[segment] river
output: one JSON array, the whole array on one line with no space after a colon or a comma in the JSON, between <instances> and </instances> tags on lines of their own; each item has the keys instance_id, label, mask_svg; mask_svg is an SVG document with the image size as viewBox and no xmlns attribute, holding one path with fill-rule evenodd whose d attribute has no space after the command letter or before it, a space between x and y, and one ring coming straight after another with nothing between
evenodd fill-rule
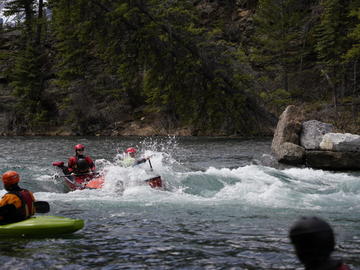
<instances>
[{"instance_id":1,"label":"river","mask_svg":"<svg viewBox=\"0 0 360 270\"><path fill-rule=\"evenodd\" d=\"M48 201L51 207L50 215L85 219L85 227L74 234L54 237L13 239L0 239L0 264L2 269L185 269L302 269L302 265L298 262L288 238L288 229L297 218L304 215L319 216L330 222L335 232L337 244L334 256L343 258L353 269L360 269L360 174L355 172L334 172L304 168L287 167L276 164L270 154L271 139L199 138L165 137L131 137L127 138L99 137L0 137L0 173L14 169L22 175L21 186L32 190L37 199ZM74 153L73 146L79 143L86 145L85 152L95 160L98 171L106 172L105 185L102 190L81 190L65 193L62 178L55 177L60 173L51 164L55 161L65 161ZM151 155L152 172L148 163L132 168L122 168L113 163L114 156L129 146L136 146L142 154ZM154 175L160 175L166 182L166 191L152 189L142 181ZM6 193L1 185L0 195ZM119 190L119 181L124 185Z\"/></svg>"}]
</instances>

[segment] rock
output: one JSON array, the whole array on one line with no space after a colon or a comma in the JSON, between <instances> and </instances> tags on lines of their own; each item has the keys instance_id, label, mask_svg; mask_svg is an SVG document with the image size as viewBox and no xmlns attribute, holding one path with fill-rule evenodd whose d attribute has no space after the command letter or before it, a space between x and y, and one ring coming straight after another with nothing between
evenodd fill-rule
<instances>
[{"instance_id":1,"label":"rock","mask_svg":"<svg viewBox=\"0 0 360 270\"><path fill-rule=\"evenodd\" d=\"M280 163L295 165L304 164L309 167L330 170L360 170L360 136L347 133L332 133L333 127L332 125L313 120L308 121L301 124L303 116L300 110L292 105L287 107L280 117L274 136L271 147L275 157Z\"/></svg>"},{"instance_id":2,"label":"rock","mask_svg":"<svg viewBox=\"0 0 360 270\"><path fill-rule=\"evenodd\" d=\"M360 136L358 135L348 133L342 134L344 133L328 133L326 134L325 134L320 144L320 149L325 150L331 151L348 152L360 152Z\"/></svg>"},{"instance_id":3,"label":"rock","mask_svg":"<svg viewBox=\"0 0 360 270\"><path fill-rule=\"evenodd\" d=\"M325 134L328 133L333 132L334 128L333 125L315 120L311 120L302 123L302 128L300 136L300 145L304 147L305 149L310 150L316 150L320 149L320 144Z\"/></svg>"},{"instance_id":4,"label":"rock","mask_svg":"<svg viewBox=\"0 0 360 270\"><path fill-rule=\"evenodd\" d=\"M305 150L303 147L292 143L286 142L281 145L281 146L278 151L276 157L278 161L283 163L296 165L297 164L304 164Z\"/></svg>"},{"instance_id":5,"label":"rock","mask_svg":"<svg viewBox=\"0 0 360 270\"><path fill-rule=\"evenodd\" d=\"M275 132L272 144L272 146L276 147L281 144L285 142L290 142L295 144L299 144L299 134L301 130L302 114L300 110L294 105L289 105L285 110L280 116Z\"/></svg>"},{"instance_id":6,"label":"rock","mask_svg":"<svg viewBox=\"0 0 360 270\"><path fill-rule=\"evenodd\" d=\"M331 170L360 170L360 152L345 152L323 151L306 151L305 160L306 166L315 168Z\"/></svg>"},{"instance_id":7,"label":"rock","mask_svg":"<svg viewBox=\"0 0 360 270\"><path fill-rule=\"evenodd\" d=\"M303 160L304 149L299 145L299 136L301 129L301 124L303 117L301 112L295 105L289 105L285 110L280 116L274 135L271 147L272 151L279 162L282 162L292 164L296 164L296 162L302 162ZM294 153L294 157L289 156ZM289 143L291 144L284 144Z\"/></svg>"}]
</instances>

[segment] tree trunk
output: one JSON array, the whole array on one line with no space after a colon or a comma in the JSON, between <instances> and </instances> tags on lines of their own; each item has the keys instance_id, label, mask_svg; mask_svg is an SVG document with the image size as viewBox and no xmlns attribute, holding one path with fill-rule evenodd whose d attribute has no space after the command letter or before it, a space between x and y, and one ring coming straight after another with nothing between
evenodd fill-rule
<instances>
[{"instance_id":1,"label":"tree trunk","mask_svg":"<svg viewBox=\"0 0 360 270\"><path fill-rule=\"evenodd\" d=\"M36 41L35 39L36 45L40 45L41 39L42 28L43 22L43 0L39 0L38 9L38 19L37 26Z\"/></svg>"},{"instance_id":2,"label":"tree trunk","mask_svg":"<svg viewBox=\"0 0 360 270\"><path fill-rule=\"evenodd\" d=\"M333 98L333 104L336 111L337 111L337 90L335 85L332 81L330 77L326 71L322 69L323 70L321 70L329 84L332 90L333 95L332 100Z\"/></svg>"},{"instance_id":3,"label":"tree trunk","mask_svg":"<svg viewBox=\"0 0 360 270\"><path fill-rule=\"evenodd\" d=\"M32 7L33 3L32 0L26 0L28 1L24 1L25 18L26 32L28 41L31 41L32 39L32 30L33 12Z\"/></svg>"}]
</instances>

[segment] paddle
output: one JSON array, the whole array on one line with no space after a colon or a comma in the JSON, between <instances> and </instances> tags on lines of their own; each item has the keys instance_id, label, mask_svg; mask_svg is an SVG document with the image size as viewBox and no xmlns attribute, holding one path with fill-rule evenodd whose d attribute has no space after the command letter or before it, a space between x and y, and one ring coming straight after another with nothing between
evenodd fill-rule
<instances>
[{"instance_id":1,"label":"paddle","mask_svg":"<svg viewBox=\"0 0 360 270\"><path fill-rule=\"evenodd\" d=\"M44 201L35 201L34 204L36 213L48 213L50 210L50 206L48 202Z\"/></svg>"},{"instance_id":2,"label":"paddle","mask_svg":"<svg viewBox=\"0 0 360 270\"><path fill-rule=\"evenodd\" d=\"M59 178L62 177L67 178L73 176L77 176L90 175L94 175L96 176L100 173L94 172L90 172L78 174L70 174L67 167L65 165L64 167L64 162L60 161L58 162L53 162L52 165L57 167L63 170L63 173L66 175L60 176L55 176L55 178ZM71 181L72 180L68 181L71 182Z\"/></svg>"},{"instance_id":3,"label":"paddle","mask_svg":"<svg viewBox=\"0 0 360 270\"><path fill-rule=\"evenodd\" d=\"M55 178L65 177L66 178L74 176L82 176L86 175L93 176L97 176L101 175L97 172L90 172L88 173L76 174L60 175L56 175Z\"/></svg>"},{"instance_id":4,"label":"paddle","mask_svg":"<svg viewBox=\"0 0 360 270\"><path fill-rule=\"evenodd\" d=\"M151 169L152 172L153 170L153 169L150 159L148 159L149 164Z\"/></svg>"}]
</instances>

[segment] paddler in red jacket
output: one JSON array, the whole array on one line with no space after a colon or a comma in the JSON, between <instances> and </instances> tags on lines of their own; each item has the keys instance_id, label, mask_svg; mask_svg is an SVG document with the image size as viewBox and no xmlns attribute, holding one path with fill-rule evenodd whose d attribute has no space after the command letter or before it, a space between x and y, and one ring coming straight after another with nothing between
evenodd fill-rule
<instances>
[{"instance_id":1,"label":"paddler in red jacket","mask_svg":"<svg viewBox=\"0 0 360 270\"><path fill-rule=\"evenodd\" d=\"M333 231L330 225L325 221L317 217L302 217L290 228L289 237L295 248L295 251L299 260L305 266L305 270L350 270L350 268L339 259L334 259L330 256L335 247L335 239Z\"/></svg>"},{"instance_id":2,"label":"paddler in red jacket","mask_svg":"<svg viewBox=\"0 0 360 270\"><path fill-rule=\"evenodd\" d=\"M35 209L34 205L35 199L32 192L25 189L20 188L18 184L20 180L20 177L18 173L14 171L7 171L2 175L2 179L4 186L5 190L8 191L0 200L0 223L3 224L15 222L27 219L28 218L35 214Z\"/></svg>"},{"instance_id":3,"label":"paddler in red jacket","mask_svg":"<svg viewBox=\"0 0 360 270\"><path fill-rule=\"evenodd\" d=\"M79 166L80 164L83 165L82 163L84 163L83 160L85 160L88 165L88 169L89 168L87 172L92 173L90 172L95 172L96 168L94 163L92 159L88 156L85 156L84 153L85 146L81 144L78 144L74 146L75 152L75 156L70 157L68 160L68 167L67 169L69 174L77 174L84 173L84 171L82 168L85 166Z\"/></svg>"}]
</instances>

